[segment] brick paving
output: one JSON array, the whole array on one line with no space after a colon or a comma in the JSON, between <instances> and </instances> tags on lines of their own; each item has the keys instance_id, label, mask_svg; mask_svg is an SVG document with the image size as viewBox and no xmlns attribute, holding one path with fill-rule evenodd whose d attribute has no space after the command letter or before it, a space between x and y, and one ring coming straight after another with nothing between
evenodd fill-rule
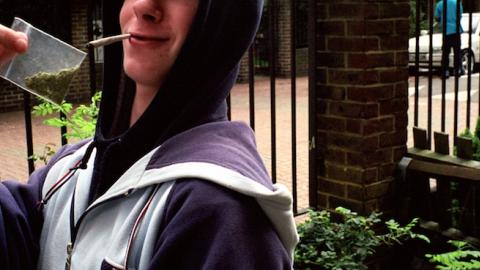
<instances>
[{"instance_id":1,"label":"brick paving","mask_svg":"<svg viewBox=\"0 0 480 270\"><path fill-rule=\"evenodd\" d=\"M0 179L16 179L24 182L28 176L26 141L24 115L22 111L18 112L4 113L0 114ZM33 120L33 129L34 151L36 153L42 153L44 145L48 143L55 143L56 145L60 145L60 133L59 129L48 127L41 124L43 119L37 118ZM36 166L41 166L41 163L37 163Z\"/></svg>"},{"instance_id":2,"label":"brick paving","mask_svg":"<svg viewBox=\"0 0 480 270\"><path fill-rule=\"evenodd\" d=\"M291 87L290 80L286 79L279 79L276 83L276 136L277 162L276 166L278 182L285 184L292 191L292 148ZM297 178L298 208L303 208L308 207L308 179L309 175L308 164L308 81L306 77L302 77L297 79L296 109L297 113L296 136L297 156L296 154L297 170ZM267 168L271 173L271 143L270 82L268 78L260 78L256 80L255 89L255 130L258 148L261 155ZM238 120L249 123L249 115L248 84L237 84L232 92L232 120Z\"/></svg>"},{"instance_id":3,"label":"brick paving","mask_svg":"<svg viewBox=\"0 0 480 270\"><path fill-rule=\"evenodd\" d=\"M23 112L0 113L0 179L17 179L24 182L28 176L27 172L25 132ZM290 79L278 79L276 83L276 90L277 164L277 181L283 183L292 190L291 117ZM308 83L306 77L297 78L297 154L296 158L297 166L298 200L299 208L308 207L308 201ZM271 139L270 106L270 78L258 77L255 83L255 129L258 148L269 172L271 172ZM249 123L249 107L248 84L237 84L232 91L232 119ZM41 125L42 119L33 118L33 133L35 153L41 153L44 144L52 142L60 146L60 133L58 129ZM428 105L426 95L427 88L426 77L421 80L419 108L420 116L420 126L426 127ZM440 130L440 100L438 93L440 79L434 77L433 120L433 130ZM446 125L449 133L453 135L453 103L451 91L453 79L446 84L450 93L447 97ZM414 93L414 78L410 77L408 145L412 146L413 142L412 137ZM459 122L459 132L465 127L466 101L464 94L465 77L460 83ZM471 122L473 126L478 112L478 75L474 74L472 86L472 107ZM37 162L37 166L43 165Z\"/></svg>"},{"instance_id":4,"label":"brick paving","mask_svg":"<svg viewBox=\"0 0 480 270\"><path fill-rule=\"evenodd\" d=\"M28 176L24 118L22 112L0 113L0 179L14 179L25 181ZM290 79L278 79L276 85L276 93L277 167L277 182L284 183L292 191L292 164L291 102ZM297 138L296 142L297 148L297 154L296 158L297 164L298 201L299 208L308 207L308 84L306 76L297 79ZM267 168L271 171L271 153L270 94L270 78L258 77L255 84L255 129L258 147ZM249 122L249 109L248 84L237 84L232 91L232 120ZM42 125L42 119L33 118L33 136L35 153L42 153L44 144L51 143L60 144L60 130ZM42 166L41 162L37 162L36 166Z\"/></svg>"}]
</instances>

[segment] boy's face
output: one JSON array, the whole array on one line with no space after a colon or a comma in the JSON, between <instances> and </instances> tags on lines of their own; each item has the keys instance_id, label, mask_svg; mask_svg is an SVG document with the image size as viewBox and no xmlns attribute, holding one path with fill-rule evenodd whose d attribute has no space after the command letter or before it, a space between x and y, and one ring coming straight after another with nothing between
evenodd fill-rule
<instances>
[{"instance_id":1,"label":"boy's face","mask_svg":"<svg viewBox=\"0 0 480 270\"><path fill-rule=\"evenodd\" d=\"M127 75L138 84L158 88L164 80L176 59L189 32L190 27L196 14L199 0L124 0L122 8L120 12L120 24L122 33L131 33L131 38L123 41L124 57L124 69Z\"/></svg>"}]
</instances>

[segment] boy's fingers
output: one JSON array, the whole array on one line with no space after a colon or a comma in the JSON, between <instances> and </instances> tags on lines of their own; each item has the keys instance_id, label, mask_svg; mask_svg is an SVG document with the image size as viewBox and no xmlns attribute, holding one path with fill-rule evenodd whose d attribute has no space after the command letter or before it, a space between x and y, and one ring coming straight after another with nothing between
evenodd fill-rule
<instances>
[{"instance_id":1,"label":"boy's fingers","mask_svg":"<svg viewBox=\"0 0 480 270\"><path fill-rule=\"evenodd\" d=\"M5 48L8 50L11 50L16 52L21 53L25 52L28 48L28 44L27 37L24 33L18 32L15 31L0 24L0 44Z\"/></svg>"},{"instance_id":2,"label":"boy's fingers","mask_svg":"<svg viewBox=\"0 0 480 270\"><path fill-rule=\"evenodd\" d=\"M15 45L18 53L24 53L28 48L28 39L26 35L23 33L19 32L17 33L20 37L14 42L16 43Z\"/></svg>"}]
</instances>

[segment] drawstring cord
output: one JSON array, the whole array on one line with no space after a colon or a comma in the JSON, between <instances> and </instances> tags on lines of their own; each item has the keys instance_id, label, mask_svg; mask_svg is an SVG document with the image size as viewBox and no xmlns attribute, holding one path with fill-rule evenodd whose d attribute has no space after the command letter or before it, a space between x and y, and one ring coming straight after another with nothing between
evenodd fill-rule
<instances>
[{"instance_id":1,"label":"drawstring cord","mask_svg":"<svg viewBox=\"0 0 480 270\"><path fill-rule=\"evenodd\" d=\"M42 200L37 203L37 208L42 211L44 207L50 199L64 184L68 182L77 171L79 169L83 170L87 168L87 165L93 151L96 146L96 141L93 141L87 148L85 153L82 159L76 162L74 166L67 171L63 176L58 179L55 183L47 192L45 196Z\"/></svg>"},{"instance_id":2,"label":"drawstring cord","mask_svg":"<svg viewBox=\"0 0 480 270\"><path fill-rule=\"evenodd\" d=\"M55 193L66 183L74 176L78 169L82 169L83 170L87 168L87 165L93 151L96 146L96 142L94 140L87 148L85 153L81 160L77 161L74 166L67 171L63 176L58 179L55 183L47 192L44 198L37 204L38 210L43 210L43 208ZM144 218L148 209L149 209L157 192L158 192L160 186L158 184L151 192L147 201L145 205L142 209L134 224L128 240L127 248L124 260L125 269L129 268L128 267L129 257L134 240L138 233L138 230L141 222ZM70 219L70 223L73 224L74 220L73 216L74 206L74 202L75 188L72 197L71 214ZM67 265L70 263L67 259Z\"/></svg>"},{"instance_id":3,"label":"drawstring cord","mask_svg":"<svg viewBox=\"0 0 480 270\"><path fill-rule=\"evenodd\" d=\"M147 211L151 205L153 200L161 185L157 185L152 191L150 194L148 199L145 205L141 211L135 222L132 230L130 234L127 246L127 249L125 253L124 263L125 269L126 270L128 269L128 264L131 251L131 248L136 237L138 233L139 226L141 222L145 216Z\"/></svg>"},{"instance_id":4,"label":"drawstring cord","mask_svg":"<svg viewBox=\"0 0 480 270\"><path fill-rule=\"evenodd\" d=\"M92 153L93 153L94 148L97 146L97 142L94 140L87 148L85 153L83 157L79 166L80 170L81 168L82 170L87 168L87 165Z\"/></svg>"}]
</instances>

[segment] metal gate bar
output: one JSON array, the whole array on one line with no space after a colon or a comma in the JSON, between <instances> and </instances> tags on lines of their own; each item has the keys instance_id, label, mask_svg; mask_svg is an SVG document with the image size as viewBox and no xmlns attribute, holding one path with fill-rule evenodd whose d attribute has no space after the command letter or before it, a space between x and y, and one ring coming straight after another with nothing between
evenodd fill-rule
<instances>
[{"instance_id":1,"label":"metal gate bar","mask_svg":"<svg viewBox=\"0 0 480 270\"><path fill-rule=\"evenodd\" d=\"M415 87L414 108L414 126L418 126L419 116L418 108L419 98L419 90L418 92L419 86L419 54L420 48L419 44L420 38L420 12L421 14L420 2L417 0L416 3L416 29L415 33L416 39L415 52Z\"/></svg>"},{"instance_id":2,"label":"metal gate bar","mask_svg":"<svg viewBox=\"0 0 480 270\"><path fill-rule=\"evenodd\" d=\"M446 80L445 76L442 76L442 99L441 104L442 122L441 131L445 133L445 125L446 105ZM442 44L446 44L446 23L442 23ZM442 10L443 15L443 19L447 17L447 5L444 5L443 12ZM447 72L443 70L442 70L442 72Z\"/></svg>"},{"instance_id":3,"label":"metal gate bar","mask_svg":"<svg viewBox=\"0 0 480 270\"><path fill-rule=\"evenodd\" d=\"M34 153L33 148L32 124L30 105L30 99L31 101L30 93L23 91L24 107L25 125L26 135L27 153L27 157L31 157ZM27 158L29 174L31 174L34 170L34 163L33 159L29 158L28 159Z\"/></svg>"},{"instance_id":4,"label":"metal gate bar","mask_svg":"<svg viewBox=\"0 0 480 270\"><path fill-rule=\"evenodd\" d=\"M309 79L308 86L309 92L308 96L309 100L308 104L309 104L308 112L309 118L309 145L308 149L309 153L309 206L316 208L318 205L318 196L317 191L318 185L317 181L316 154L316 104L317 100L316 91L316 84L317 80L316 75L316 65L317 67L316 52L317 42L316 38L317 24L316 20L317 16L317 7L316 0L308 0L308 42L309 46L308 53L308 71Z\"/></svg>"},{"instance_id":5,"label":"metal gate bar","mask_svg":"<svg viewBox=\"0 0 480 270\"><path fill-rule=\"evenodd\" d=\"M471 105L471 86L472 88L471 81L471 72L468 72L467 83L467 114L466 125L470 130L470 125ZM472 47L472 30L473 24L472 19L473 21L472 8L471 10L472 4L472 0L468 0L469 10L469 31L468 48L471 49ZM471 57L468 57L468 70L471 70L472 65L472 61Z\"/></svg>"},{"instance_id":6,"label":"metal gate bar","mask_svg":"<svg viewBox=\"0 0 480 270\"><path fill-rule=\"evenodd\" d=\"M459 75L460 61L454 54L454 89L455 93L454 110L454 138L456 138L458 134L458 111L459 105L458 107L459 81ZM461 1L457 1L456 10L457 17L456 24L456 32L459 33L460 27L461 14L460 13L460 7ZM454 145L456 145L456 139L454 139ZM447 5L444 4L444 10ZM457 62L457 67L455 66L455 62ZM460 50L461 52L461 47Z\"/></svg>"},{"instance_id":7,"label":"metal gate bar","mask_svg":"<svg viewBox=\"0 0 480 270\"><path fill-rule=\"evenodd\" d=\"M249 120L252 130L255 130L255 76L254 55L254 43L253 43L248 52L248 67L249 93Z\"/></svg>"},{"instance_id":8,"label":"metal gate bar","mask_svg":"<svg viewBox=\"0 0 480 270\"><path fill-rule=\"evenodd\" d=\"M297 75L296 70L296 37L297 33L295 25L296 19L296 13L297 9L296 0L290 0L291 16L291 25L290 29L291 45L291 68L291 114L292 128L291 126L292 142L291 141L292 149L291 157L292 163L292 185L293 207L295 213L297 213L298 208L297 179L297 164L296 160L297 156L296 139L296 79Z\"/></svg>"},{"instance_id":9,"label":"metal gate bar","mask_svg":"<svg viewBox=\"0 0 480 270\"><path fill-rule=\"evenodd\" d=\"M432 139L432 94L433 80L432 82L433 56L433 0L429 0L429 61L428 66L429 64L428 85L428 131L427 144L431 149L432 142L431 137Z\"/></svg>"},{"instance_id":10,"label":"metal gate bar","mask_svg":"<svg viewBox=\"0 0 480 270\"><path fill-rule=\"evenodd\" d=\"M270 88L271 110L271 168L272 180L275 184L277 180L276 165L276 160L277 156L276 147L276 101L275 97L276 91L276 44L275 40L276 36L275 34L276 30L275 23L276 25L276 0L270 0L269 3L269 42L270 48L269 52L270 72Z\"/></svg>"}]
</instances>

